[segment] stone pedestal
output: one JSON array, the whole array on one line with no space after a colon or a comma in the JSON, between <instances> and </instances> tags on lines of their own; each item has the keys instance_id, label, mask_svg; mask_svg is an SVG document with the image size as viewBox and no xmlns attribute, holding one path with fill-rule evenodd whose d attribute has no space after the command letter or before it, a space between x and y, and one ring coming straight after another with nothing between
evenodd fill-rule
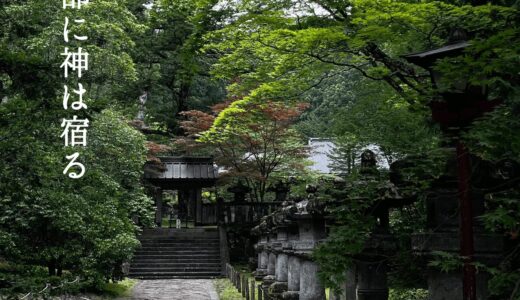
<instances>
[{"instance_id":1,"label":"stone pedestal","mask_svg":"<svg viewBox=\"0 0 520 300\"><path fill-rule=\"evenodd\" d=\"M300 271L301 265L300 258L291 255L288 259L288 271L287 278L288 284L287 288L288 288L287 292L283 292L283 299L299 299L300 281L301 276Z\"/></svg>"},{"instance_id":2,"label":"stone pedestal","mask_svg":"<svg viewBox=\"0 0 520 300\"><path fill-rule=\"evenodd\" d=\"M344 291L343 295L345 300L356 300L356 292L357 280L356 275L355 268L351 269L346 271L346 281L344 285Z\"/></svg>"},{"instance_id":3,"label":"stone pedestal","mask_svg":"<svg viewBox=\"0 0 520 300\"><path fill-rule=\"evenodd\" d=\"M323 286L322 286L318 277L318 273L319 269L317 263L310 261L306 260L301 263L300 278L300 285L299 300L321 300L325 299L325 290Z\"/></svg>"},{"instance_id":4,"label":"stone pedestal","mask_svg":"<svg viewBox=\"0 0 520 300\"><path fill-rule=\"evenodd\" d=\"M299 235L299 240L293 242L293 248L295 255L300 256L300 277L299 300L320 300L325 299L325 290L318 277L318 265L310 260L312 253L320 241L326 238L325 221L319 216L311 215L307 209L309 205L312 207L311 201L306 203L299 203L301 213L293 217L297 220Z\"/></svg>"},{"instance_id":5,"label":"stone pedestal","mask_svg":"<svg viewBox=\"0 0 520 300\"><path fill-rule=\"evenodd\" d=\"M288 255L283 253L282 253L277 256L276 263L276 268L275 272L276 276L276 281L281 282L287 282L288 278Z\"/></svg>"},{"instance_id":6,"label":"stone pedestal","mask_svg":"<svg viewBox=\"0 0 520 300\"><path fill-rule=\"evenodd\" d=\"M357 280L357 300L388 300L387 272L387 266L385 262L367 262L359 261L356 262Z\"/></svg>"},{"instance_id":7,"label":"stone pedestal","mask_svg":"<svg viewBox=\"0 0 520 300\"><path fill-rule=\"evenodd\" d=\"M268 277L269 275L274 277L276 273L276 261L277 259L276 254L271 252L270 254L269 252L268 259L267 273Z\"/></svg>"},{"instance_id":8,"label":"stone pedestal","mask_svg":"<svg viewBox=\"0 0 520 300\"><path fill-rule=\"evenodd\" d=\"M276 259L275 276L275 281L270 287L270 296L274 299L282 299L283 292L287 291L288 263L288 255L284 251L288 250L290 246L288 242L288 227L283 225L283 219L279 217L278 221L280 225L277 226L276 230L277 234L276 237L276 241L272 245L273 252L274 250L277 255Z\"/></svg>"},{"instance_id":9,"label":"stone pedestal","mask_svg":"<svg viewBox=\"0 0 520 300\"><path fill-rule=\"evenodd\" d=\"M416 234L412 236L412 248L415 254L423 257L427 260L436 259L430 254L434 251L441 251L458 255L460 251L459 233L455 232L441 232L439 233ZM449 273L441 272L440 270L430 269L428 275L429 299L434 300L462 299L462 270L457 270ZM474 260L489 266L495 266L499 263L501 254L503 247L502 236L494 234L488 234L478 233L474 235L474 245L475 253ZM484 300L488 298L487 282L490 276L484 272L479 272L476 274L477 300Z\"/></svg>"},{"instance_id":10,"label":"stone pedestal","mask_svg":"<svg viewBox=\"0 0 520 300\"><path fill-rule=\"evenodd\" d=\"M267 272L269 256L267 252L265 251L261 251L258 255L258 267L254 274L255 275L255 279L259 280L266 276L267 276Z\"/></svg>"},{"instance_id":11,"label":"stone pedestal","mask_svg":"<svg viewBox=\"0 0 520 300\"><path fill-rule=\"evenodd\" d=\"M258 256L258 263L256 271L254 273L255 279L260 280L264 277L267 276L268 260L268 254L266 250L267 244L268 244L268 240L267 236L263 235L261 235L258 242L255 247L256 252L257 250Z\"/></svg>"},{"instance_id":12,"label":"stone pedestal","mask_svg":"<svg viewBox=\"0 0 520 300\"><path fill-rule=\"evenodd\" d=\"M275 281L270 287L270 296L274 299L282 299L283 292L287 291L288 285L288 255L284 253L277 254L276 262L275 277Z\"/></svg>"},{"instance_id":13,"label":"stone pedestal","mask_svg":"<svg viewBox=\"0 0 520 300\"><path fill-rule=\"evenodd\" d=\"M436 259L432 253L439 251L446 252L457 256L461 254L460 247L461 241L460 224L460 201L457 183L455 153L454 149L446 149L450 154L444 176L435 181L426 197L427 213L427 227L431 232L412 235L412 248L415 254L429 261ZM482 263L488 266L496 266L500 260L500 256L503 250L503 243L502 236L493 234L486 234L479 218L485 211L484 193L476 191L470 191L470 197L472 205L473 225L473 246L474 250L473 261ZM428 276L429 299L434 300L462 299L463 287L462 270L446 273L431 269ZM487 287L488 275L479 271L476 275L476 295L479 300L487 299L488 294Z\"/></svg>"},{"instance_id":14,"label":"stone pedestal","mask_svg":"<svg viewBox=\"0 0 520 300\"><path fill-rule=\"evenodd\" d=\"M444 273L437 270L430 270L428 277L429 300L443 300L462 299L463 297L462 272L458 272ZM484 273L477 273L476 278L476 282L477 300L487 300L489 296L487 288L487 282L489 279L489 275Z\"/></svg>"},{"instance_id":15,"label":"stone pedestal","mask_svg":"<svg viewBox=\"0 0 520 300\"><path fill-rule=\"evenodd\" d=\"M340 286L340 292L331 292L330 300L357 300L357 295L356 297L357 292L356 290L357 286L357 282L355 268L354 266L353 268L345 272L345 281Z\"/></svg>"},{"instance_id":16,"label":"stone pedestal","mask_svg":"<svg viewBox=\"0 0 520 300\"><path fill-rule=\"evenodd\" d=\"M275 282L276 278L275 279L276 265L276 254L275 254L271 252L269 255L267 272L267 276L263 277L262 280L262 288L264 292L264 295L270 298L269 291L270 286Z\"/></svg>"}]
</instances>

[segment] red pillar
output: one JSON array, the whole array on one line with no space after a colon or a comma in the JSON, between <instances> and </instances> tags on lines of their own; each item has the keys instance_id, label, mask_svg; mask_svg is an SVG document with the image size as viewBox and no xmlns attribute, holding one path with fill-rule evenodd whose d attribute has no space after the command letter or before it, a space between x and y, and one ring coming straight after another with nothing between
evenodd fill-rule
<instances>
[{"instance_id":1,"label":"red pillar","mask_svg":"<svg viewBox=\"0 0 520 300\"><path fill-rule=\"evenodd\" d=\"M475 267L473 264L474 248L473 231L473 209L470 194L470 185L471 169L469 151L461 141L458 141L457 146L457 160L458 186L460 201L460 253L463 258L464 263L463 268L463 300L476 300L476 272Z\"/></svg>"}]
</instances>

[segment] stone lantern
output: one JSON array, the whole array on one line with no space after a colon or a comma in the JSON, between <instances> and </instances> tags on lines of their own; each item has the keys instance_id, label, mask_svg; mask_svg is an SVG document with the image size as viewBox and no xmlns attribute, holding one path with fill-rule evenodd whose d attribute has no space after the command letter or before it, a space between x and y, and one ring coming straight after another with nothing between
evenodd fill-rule
<instances>
[{"instance_id":1,"label":"stone lantern","mask_svg":"<svg viewBox=\"0 0 520 300\"><path fill-rule=\"evenodd\" d=\"M251 192L251 188L243 184L241 180L239 180L237 184L228 188L227 191L234 194L234 199L233 201L238 203L243 202L245 202L246 198L246 195Z\"/></svg>"},{"instance_id":2,"label":"stone lantern","mask_svg":"<svg viewBox=\"0 0 520 300\"><path fill-rule=\"evenodd\" d=\"M454 30L448 44L440 48L403 56L406 60L429 71L434 88L438 91L439 99L434 99L429 103L433 120L438 123L451 144L445 149L448 155L448 162L446 166L446 171L443 177L435 181L427 198L428 220L429 228L436 231L428 235L416 235L413 248L418 252L427 253L434 251L453 251L458 248L460 256L464 258L464 263L462 281L456 274L449 278L439 274L431 274L429 283L430 289L430 299L457 299L472 300L485 298L485 292L481 287L486 284L480 283L477 287L477 280L476 270L473 263L476 257L476 251L497 253L500 242L481 244L482 248L478 250L475 241L475 217L483 213L484 203L484 195L470 188L471 168L471 158L468 150L460 139L460 132L470 126L475 119L494 109L500 100L488 101L486 88L482 86L471 85L466 78L459 78L456 82L452 82L447 85L443 73L437 70L436 64L440 59L460 56L470 44L465 39L465 33L460 30ZM484 236L480 235L477 242L488 241Z\"/></svg>"},{"instance_id":3,"label":"stone lantern","mask_svg":"<svg viewBox=\"0 0 520 300\"><path fill-rule=\"evenodd\" d=\"M290 188L288 183L284 183L282 180L278 181L274 185L269 187L268 190L270 192L274 192L275 194L275 202L280 202L280 203L286 200L287 198L288 193L290 192Z\"/></svg>"}]
</instances>

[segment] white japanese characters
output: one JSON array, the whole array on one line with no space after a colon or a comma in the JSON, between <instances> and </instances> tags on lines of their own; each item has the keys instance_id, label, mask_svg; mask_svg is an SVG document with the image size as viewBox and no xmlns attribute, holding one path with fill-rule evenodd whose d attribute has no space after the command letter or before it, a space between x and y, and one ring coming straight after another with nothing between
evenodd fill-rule
<instances>
[{"instance_id":1,"label":"white japanese characters","mask_svg":"<svg viewBox=\"0 0 520 300\"><path fill-rule=\"evenodd\" d=\"M60 67L64 69L64 74L65 78L68 78L69 68L77 72L78 78L81 78L84 70L87 71L88 69L88 53L83 51L83 50L80 46L76 52L69 52L68 47L65 47L64 53L60 54L63 56L66 56L66 58Z\"/></svg>"},{"instance_id":2,"label":"white japanese characters","mask_svg":"<svg viewBox=\"0 0 520 300\"><path fill-rule=\"evenodd\" d=\"M63 9L71 8L74 9L81 9L82 5L88 4L89 2L89 0L63 0Z\"/></svg>"},{"instance_id":3,"label":"white japanese characters","mask_svg":"<svg viewBox=\"0 0 520 300\"><path fill-rule=\"evenodd\" d=\"M63 118L61 125L63 132L60 137L64 139L64 147L87 147L89 119L80 119L77 115L73 115L72 119ZM64 52L60 55L65 57L60 67L63 69L65 79L69 78L70 75L75 73L78 79L81 79L84 73L89 70L89 55L81 46L74 50L69 50L69 47L64 47ZM64 84L63 106L64 110L68 111L70 107L73 111L87 110L88 106L84 101L84 96L87 91L81 83L77 83L77 89L72 89L72 95L69 91L69 86ZM78 179L83 177L86 172L86 168L82 163L78 162L80 155L79 151L65 157L69 162L62 173L72 179ZM88 40L88 37L71 33L68 26L72 23L80 25L86 23L85 19L77 19L69 20L69 17L65 17L63 33L63 38L65 43L69 43L71 34L75 40L80 42ZM63 9L79 9L90 2L87 0L63 0Z\"/></svg>"},{"instance_id":4,"label":"white japanese characters","mask_svg":"<svg viewBox=\"0 0 520 300\"><path fill-rule=\"evenodd\" d=\"M69 22L69 18L67 17L65 17L65 23L63 35L64 36L64 40L67 44L69 41L69 32L68 28ZM80 36L74 35L74 38L77 40L84 41L88 39L88 37L86 36ZM84 19L75 19L74 22L78 24L82 24L86 22L85 21Z\"/></svg>"},{"instance_id":5,"label":"white japanese characters","mask_svg":"<svg viewBox=\"0 0 520 300\"><path fill-rule=\"evenodd\" d=\"M86 170L83 164L79 163L76 161L79 156L79 153L75 153L71 155L66 157L70 162L67 166L63 172L64 175L68 174L69 177L73 179L77 179L81 178L85 174ZM74 167L81 169L79 174L73 171L69 173L69 170Z\"/></svg>"},{"instance_id":6,"label":"white japanese characters","mask_svg":"<svg viewBox=\"0 0 520 300\"><path fill-rule=\"evenodd\" d=\"M73 90L73 91L78 97L78 101L74 101L71 105L71 109L75 110L88 109L87 104L83 102L83 96L86 92L86 88L85 90L80 82L78 85L78 90ZM69 100L70 98L69 89L67 85L64 86L63 108L68 111L69 105Z\"/></svg>"},{"instance_id":7,"label":"white japanese characters","mask_svg":"<svg viewBox=\"0 0 520 300\"><path fill-rule=\"evenodd\" d=\"M82 146L87 147L87 130L89 123L89 119L77 119L77 116L75 116L70 120L64 119L60 127L64 127L64 131L60 137L64 138L65 142L65 146Z\"/></svg>"}]
</instances>

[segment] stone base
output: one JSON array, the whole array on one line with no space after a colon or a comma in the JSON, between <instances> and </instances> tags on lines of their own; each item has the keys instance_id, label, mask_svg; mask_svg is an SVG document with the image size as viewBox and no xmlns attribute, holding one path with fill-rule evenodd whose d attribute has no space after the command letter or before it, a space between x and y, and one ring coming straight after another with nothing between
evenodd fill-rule
<instances>
[{"instance_id":1,"label":"stone base","mask_svg":"<svg viewBox=\"0 0 520 300\"><path fill-rule=\"evenodd\" d=\"M269 286L269 295L274 299L283 299L282 294L288 290L287 282L275 282Z\"/></svg>"},{"instance_id":2,"label":"stone base","mask_svg":"<svg viewBox=\"0 0 520 300\"><path fill-rule=\"evenodd\" d=\"M253 271L253 275L256 280L262 280L267 274L267 269L257 269L254 273Z\"/></svg>"},{"instance_id":3,"label":"stone base","mask_svg":"<svg viewBox=\"0 0 520 300\"><path fill-rule=\"evenodd\" d=\"M267 286L269 286L275 282L275 276L273 275L268 275L262 278L263 283L262 284L262 285Z\"/></svg>"},{"instance_id":4,"label":"stone base","mask_svg":"<svg viewBox=\"0 0 520 300\"><path fill-rule=\"evenodd\" d=\"M262 289L264 293L264 299L270 299L271 295L270 296L269 290L270 286L275 282L275 276L273 275L269 275L262 278Z\"/></svg>"},{"instance_id":5,"label":"stone base","mask_svg":"<svg viewBox=\"0 0 520 300\"><path fill-rule=\"evenodd\" d=\"M282 299L287 300L299 300L299 292L297 291L287 291L282 294Z\"/></svg>"},{"instance_id":6,"label":"stone base","mask_svg":"<svg viewBox=\"0 0 520 300\"><path fill-rule=\"evenodd\" d=\"M360 300L387 300L389 295L389 293L387 289L375 290L376 289L366 290L362 290L358 289L357 292L357 299Z\"/></svg>"},{"instance_id":7,"label":"stone base","mask_svg":"<svg viewBox=\"0 0 520 300\"><path fill-rule=\"evenodd\" d=\"M357 282L357 296L356 300L387 300L389 294L387 282L387 266L385 262L358 261L356 262Z\"/></svg>"},{"instance_id":8,"label":"stone base","mask_svg":"<svg viewBox=\"0 0 520 300\"><path fill-rule=\"evenodd\" d=\"M429 272L428 280L429 292L429 299L434 300L440 300L463 299L462 286L463 288L462 280L462 272L452 273L444 273L433 270ZM485 273L478 273L476 276L476 288L477 300L487 300L489 295L487 288L487 282L489 278L489 275Z\"/></svg>"},{"instance_id":9,"label":"stone base","mask_svg":"<svg viewBox=\"0 0 520 300\"><path fill-rule=\"evenodd\" d=\"M315 262L309 261L304 261L301 265L301 270L299 294L300 296L299 300L321 300L325 299L325 289L321 284L318 278L319 266Z\"/></svg>"}]
</instances>

